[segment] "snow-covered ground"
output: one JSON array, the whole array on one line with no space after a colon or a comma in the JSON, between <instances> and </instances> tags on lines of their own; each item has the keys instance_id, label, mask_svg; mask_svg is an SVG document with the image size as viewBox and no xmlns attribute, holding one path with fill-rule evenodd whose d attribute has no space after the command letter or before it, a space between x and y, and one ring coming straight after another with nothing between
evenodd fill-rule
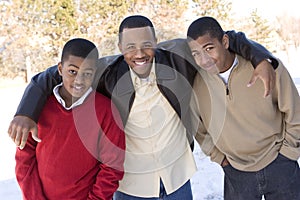
<instances>
[{"instance_id":1,"label":"snow-covered ground","mask_svg":"<svg viewBox=\"0 0 300 200\"><path fill-rule=\"evenodd\" d=\"M7 131L8 126L16 110L19 101L23 93L25 86L24 84L19 84L8 82L4 87L2 82L0 85L0 125L0 200L21 200L21 194L17 183L15 179L14 168L15 162L14 160L15 146L8 136ZM223 200L223 171L217 164L210 162L209 158L203 155L203 154L197 145L194 152L194 154L196 159L198 170L192 179L192 187L194 195L194 200ZM294 64L289 66L293 68L288 68L298 87L300 89L300 69L296 62Z\"/></svg>"},{"instance_id":2,"label":"snow-covered ground","mask_svg":"<svg viewBox=\"0 0 300 200\"><path fill-rule=\"evenodd\" d=\"M14 160L15 146L8 136L7 133L8 126L16 110L19 101L25 87L24 83L23 85L18 84L10 87L11 81L6 83L10 85L5 86L1 85L0 90L0 122L1 120L0 127L0 200L21 200L21 194L16 181L15 180L14 168L15 162Z\"/></svg>"}]
</instances>

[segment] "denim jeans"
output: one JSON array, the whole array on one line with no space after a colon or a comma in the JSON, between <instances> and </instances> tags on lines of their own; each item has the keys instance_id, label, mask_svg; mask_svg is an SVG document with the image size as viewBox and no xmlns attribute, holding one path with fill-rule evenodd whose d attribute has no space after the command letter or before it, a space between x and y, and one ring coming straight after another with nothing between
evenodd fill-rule
<instances>
[{"instance_id":1,"label":"denim jeans","mask_svg":"<svg viewBox=\"0 0 300 200\"><path fill-rule=\"evenodd\" d=\"M277 158L271 163L266 167L256 172L246 172L235 169L230 165L225 166L223 169L225 174L224 183L224 200L261 200L263 195L266 200L300 200L300 171L298 162L291 160L280 154L279 154Z\"/></svg>"},{"instance_id":2,"label":"denim jeans","mask_svg":"<svg viewBox=\"0 0 300 200\"><path fill-rule=\"evenodd\" d=\"M168 195L167 195L164 187L162 181L160 183L160 196L158 197L146 198L128 195L119 191L117 191L115 192L113 200L193 200L192 193L190 181L188 181L176 191Z\"/></svg>"}]
</instances>

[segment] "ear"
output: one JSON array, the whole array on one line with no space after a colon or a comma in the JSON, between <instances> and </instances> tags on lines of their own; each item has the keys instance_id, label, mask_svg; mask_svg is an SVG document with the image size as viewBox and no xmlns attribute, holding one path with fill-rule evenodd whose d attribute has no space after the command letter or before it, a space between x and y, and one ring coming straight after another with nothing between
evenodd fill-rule
<instances>
[{"instance_id":1,"label":"ear","mask_svg":"<svg viewBox=\"0 0 300 200\"><path fill-rule=\"evenodd\" d=\"M122 47L121 42L118 42L118 47L120 52L122 53Z\"/></svg>"},{"instance_id":2,"label":"ear","mask_svg":"<svg viewBox=\"0 0 300 200\"><path fill-rule=\"evenodd\" d=\"M223 38L222 39L222 43L224 47L224 48L228 49L229 47L229 38L227 34L224 34Z\"/></svg>"},{"instance_id":3,"label":"ear","mask_svg":"<svg viewBox=\"0 0 300 200\"><path fill-rule=\"evenodd\" d=\"M58 73L59 71L60 76L62 76L62 67L63 67L61 62L60 61L57 65Z\"/></svg>"}]
</instances>

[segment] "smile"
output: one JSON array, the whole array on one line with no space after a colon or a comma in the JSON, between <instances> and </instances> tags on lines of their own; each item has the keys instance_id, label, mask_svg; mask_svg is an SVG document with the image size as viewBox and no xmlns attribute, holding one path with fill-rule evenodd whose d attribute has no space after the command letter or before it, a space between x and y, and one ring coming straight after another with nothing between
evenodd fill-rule
<instances>
[{"instance_id":1,"label":"smile","mask_svg":"<svg viewBox=\"0 0 300 200\"><path fill-rule=\"evenodd\" d=\"M134 61L135 64L141 66L146 64L147 63L147 59L140 61Z\"/></svg>"},{"instance_id":2,"label":"smile","mask_svg":"<svg viewBox=\"0 0 300 200\"><path fill-rule=\"evenodd\" d=\"M146 62L146 60L142 61L135 61L134 63L137 65L144 65Z\"/></svg>"}]
</instances>

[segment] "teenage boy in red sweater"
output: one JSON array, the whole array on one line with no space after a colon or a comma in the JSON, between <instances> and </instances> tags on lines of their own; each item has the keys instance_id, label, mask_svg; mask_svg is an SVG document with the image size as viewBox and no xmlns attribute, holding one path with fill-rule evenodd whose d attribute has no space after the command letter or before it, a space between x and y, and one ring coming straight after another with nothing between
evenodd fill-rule
<instances>
[{"instance_id":1,"label":"teenage boy in red sweater","mask_svg":"<svg viewBox=\"0 0 300 200\"><path fill-rule=\"evenodd\" d=\"M61 61L58 65L58 69L63 81L53 89L53 94L48 100L38 121L38 132L41 142L37 143L30 135L24 150L17 148L16 155L16 177L22 191L23 199L33 199L37 200L50 199L74 199L78 200L95 199L108 200L112 199L113 194L118 187L118 182L123 176L123 167L125 143L125 137L118 113L117 113L110 100L92 89L92 85L97 68L97 61L99 56L97 48L92 42L79 38L70 40L66 43L63 49Z\"/></svg>"}]
</instances>

